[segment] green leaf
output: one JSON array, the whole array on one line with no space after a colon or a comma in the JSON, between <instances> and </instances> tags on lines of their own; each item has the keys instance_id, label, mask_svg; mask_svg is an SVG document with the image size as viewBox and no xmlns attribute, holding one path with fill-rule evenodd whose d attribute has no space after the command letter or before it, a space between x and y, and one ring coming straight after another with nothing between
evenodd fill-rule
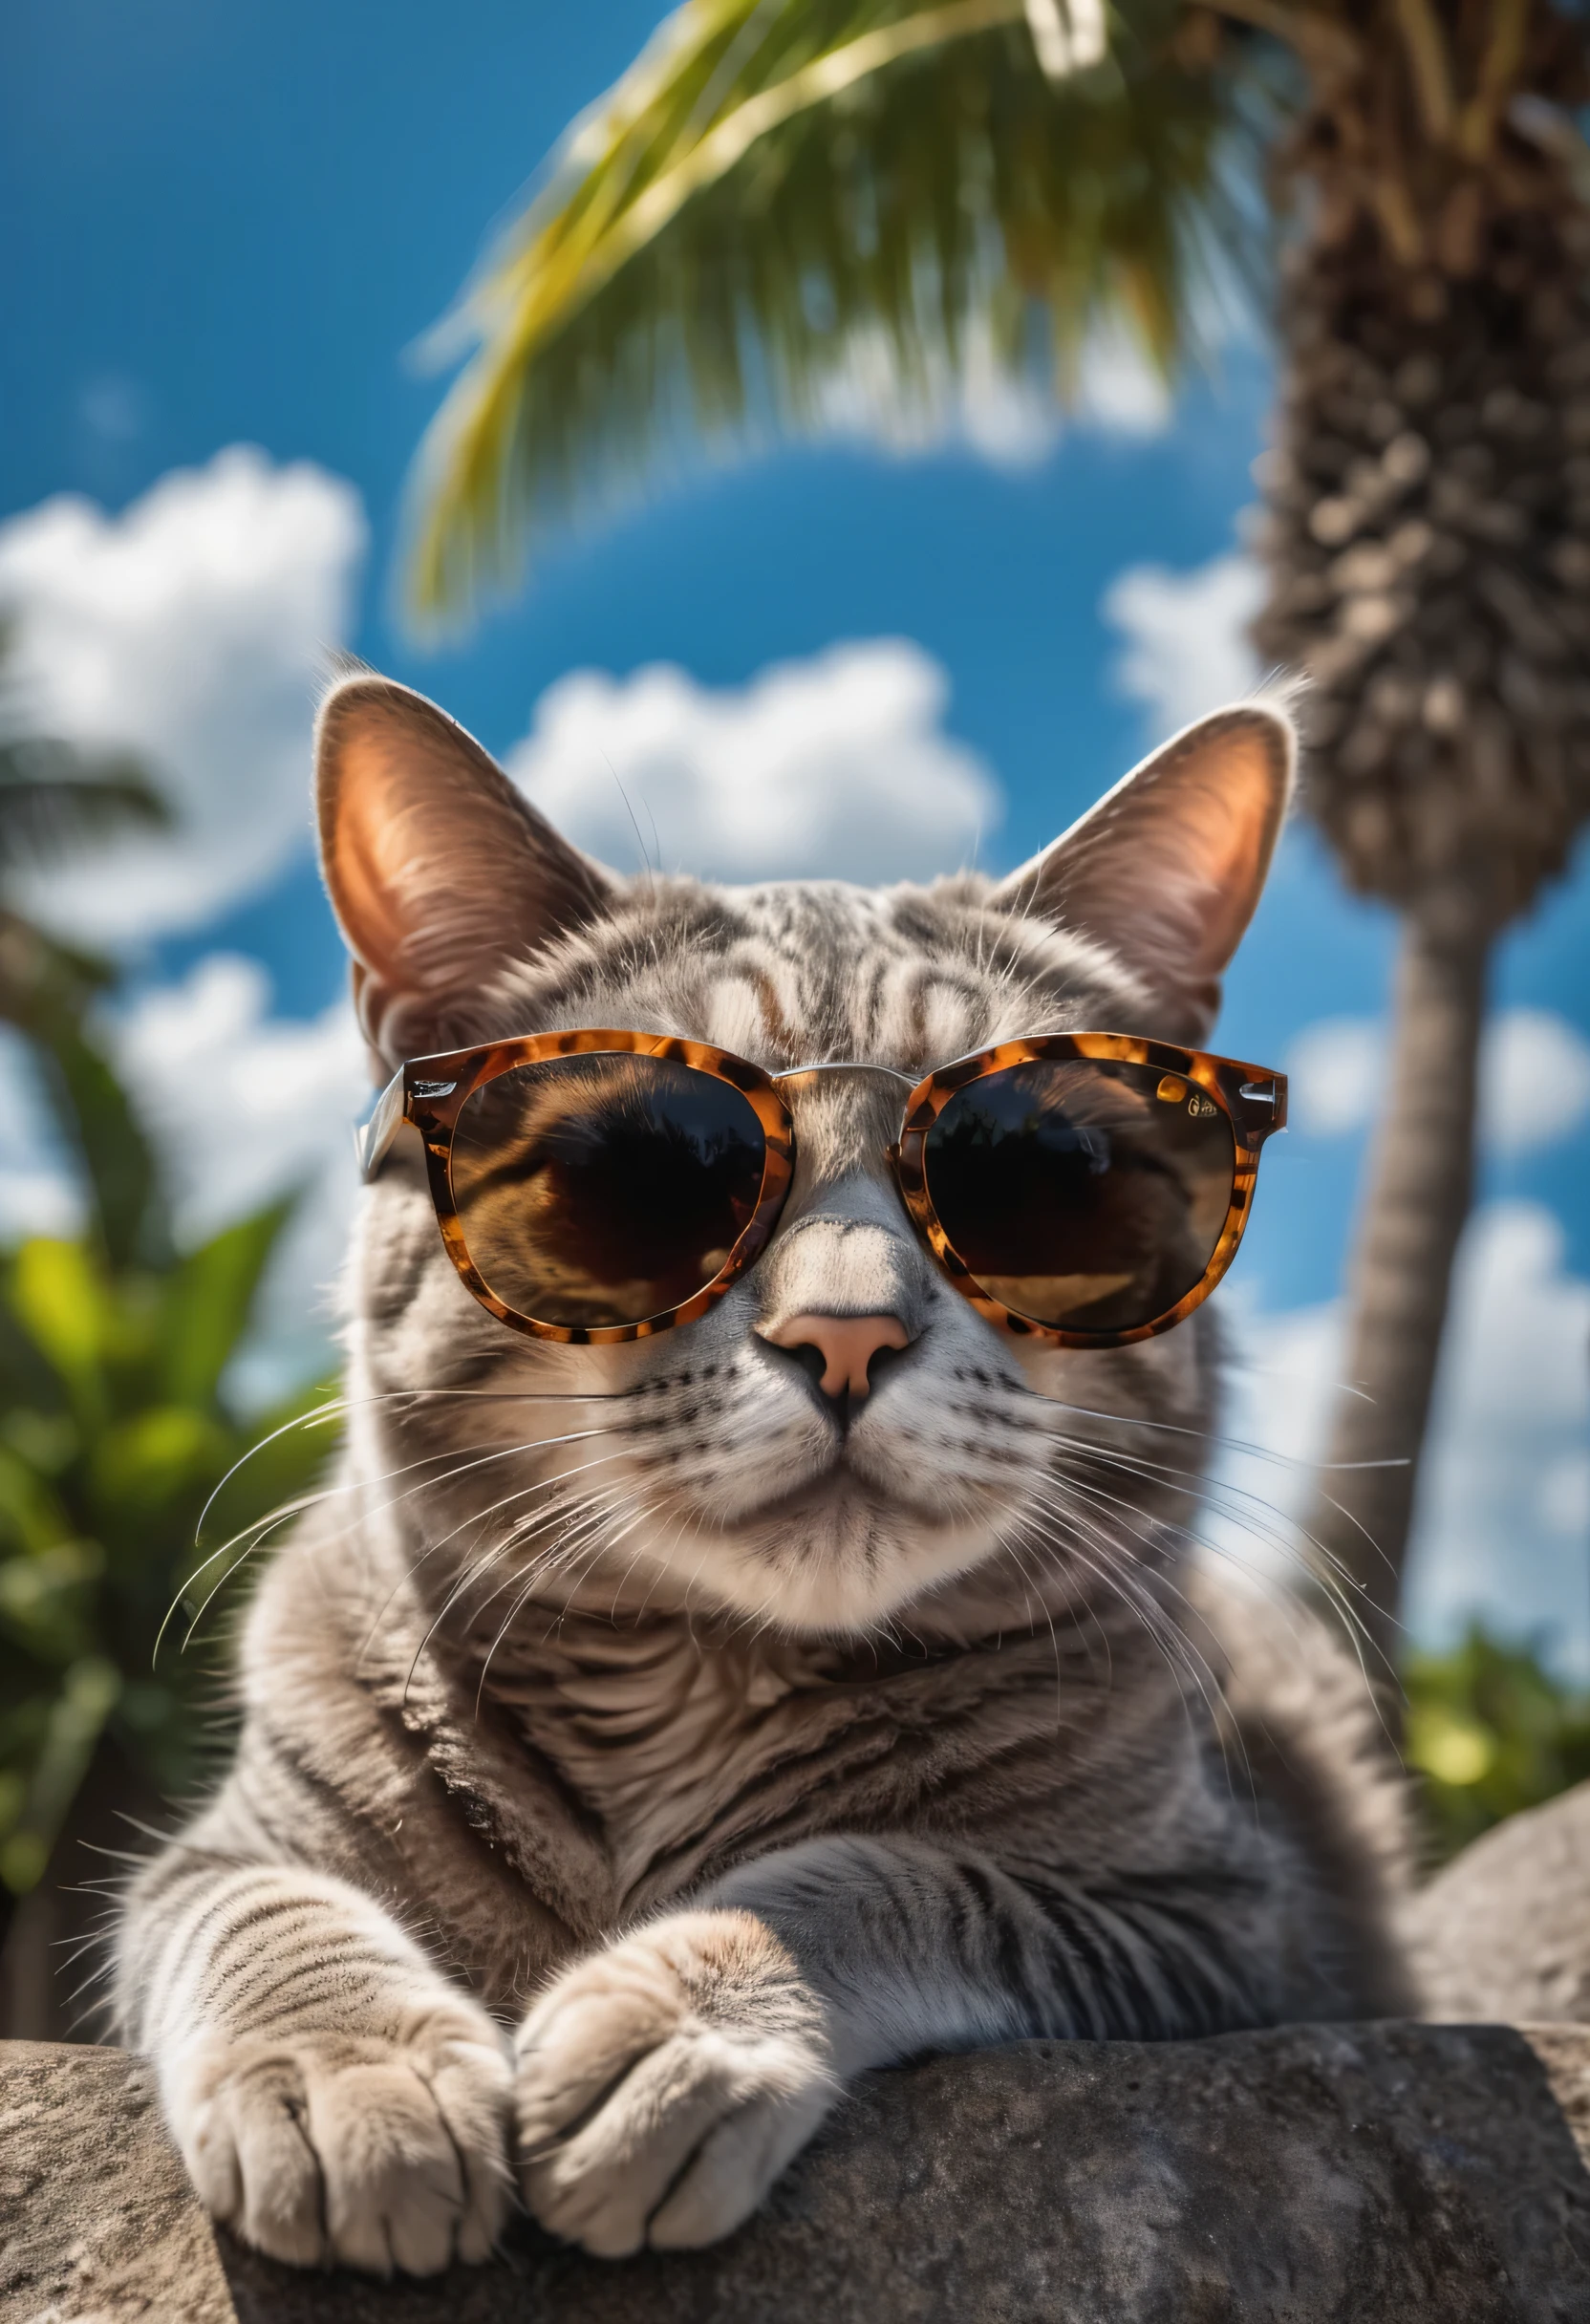
<instances>
[{"instance_id":1,"label":"green leaf","mask_svg":"<svg viewBox=\"0 0 1590 2324\"><path fill-rule=\"evenodd\" d=\"M1551 1673L1535 1644L1496 1638L1474 1626L1460 1645L1445 1654L1411 1653L1404 1671L1407 1696L1406 1749L1410 1764L1419 1772L1425 1822L1436 1854L1446 1859L1504 1817L1539 1803L1590 1775L1590 1699Z\"/></svg>"},{"instance_id":2,"label":"green leaf","mask_svg":"<svg viewBox=\"0 0 1590 2324\"><path fill-rule=\"evenodd\" d=\"M181 1261L167 1282L161 1329L161 1362L164 1391L172 1402L208 1408L213 1403L222 1374L245 1331L263 1273L295 1207L296 1196L287 1197L226 1229Z\"/></svg>"},{"instance_id":3,"label":"green leaf","mask_svg":"<svg viewBox=\"0 0 1590 2324\"><path fill-rule=\"evenodd\" d=\"M132 830L167 829L174 819L170 801L151 784L146 768L129 750L90 746L33 731L27 684L13 655L14 619L0 615L0 880L17 868L54 862Z\"/></svg>"},{"instance_id":4,"label":"green leaf","mask_svg":"<svg viewBox=\"0 0 1590 2324\"><path fill-rule=\"evenodd\" d=\"M1465 1788L1480 1783L1493 1769L1497 1756L1496 1737L1475 1719L1463 1717L1437 1704L1410 1709L1407 1722L1405 1755L1411 1765L1448 1786Z\"/></svg>"},{"instance_id":5,"label":"green leaf","mask_svg":"<svg viewBox=\"0 0 1590 2324\"><path fill-rule=\"evenodd\" d=\"M53 1024L77 1022L96 995L115 981L115 969L107 962L39 929L18 913L0 905L0 1018L40 1040Z\"/></svg>"},{"instance_id":6,"label":"green leaf","mask_svg":"<svg viewBox=\"0 0 1590 2324\"><path fill-rule=\"evenodd\" d=\"M105 1396L100 1363L111 1324L109 1292L92 1255L83 1243L37 1237L21 1245L12 1265L10 1302L16 1317L67 1388L75 1406L89 1411L101 1408Z\"/></svg>"},{"instance_id":7,"label":"green leaf","mask_svg":"<svg viewBox=\"0 0 1590 2324\"><path fill-rule=\"evenodd\" d=\"M64 1413L36 1411L19 1404L0 1419L0 1438L30 1470L44 1477L54 1478L64 1472L79 1449L79 1434L73 1421Z\"/></svg>"},{"instance_id":8,"label":"green leaf","mask_svg":"<svg viewBox=\"0 0 1590 2324\"><path fill-rule=\"evenodd\" d=\"M38 1035L38 1045L58 1113L78 1150L93 1198L99 1235L112 1268L124 1267L140 1255L159 1257L169 1247L169 1234L153 1152L126 1094L98 1047L72 1022L57 1022Z\"/></svg>"},{"instance_id":9,"label":"green leaf","mask_svg":"<svg viewBox=\"0 0 1590 2324\"><path fill-rule=\"evenodd\" d=\"M104 1574L105 1559L99 1544L91 1541L63 1540L35 1555L0 1561L0 1622L36 1656L50 1663L62 1663L82 1652L87 1642L93 1589Z\"/></svg>"},{"instance_id":10,"label":"green leaf","mask_svg":"<svg viewBox=\"0 0 1590 2324\"><path fill-rule=\"evenodd\" d=\"M96 1447L91 1465L91 1489L97 1508L140 1526L167 1512L187 1516L186 1504L226 1464L231 1442L229 1432L212 1417L186 1405L167 1405L146 1409L106 1431ZM167 1554L175 1551L178 1539L171 1538Z\"/></svg>"},{"instance_id":11,"label":"green leaf","mask_svg":"<svg viewBox=\"0 0 1590 2324\"><path fill-rule=\"evenodd\" d=\"M59 1500L40 1468L10 1445L0 1444L0 1540L8 1535L29 1554L38 1554L71 1535L72 1528Z\"/></svg>"},{"instance_id":12,"label":"green leaf","mask_svg":"<svg viewBox=\"0 0 1590 2324\"><path fill-rule=\"evenodd\" d=\"M68 1814L120 1690L121 1679L114 1665L100 1656L87 1656L72 1666L52 1707L42 1749L33 1768L20 1824L0 1846L0 1880L15 1893L24 1893L41 1879L52 1844Z\"/></svg>"},{"instance_id":13,"label":"green leaf","mask_svg":"<svg viewBox=\"0 0 1590 2324\"><path fill-rule=\"evenodd\" d=\"M61 860L136 829L163 829L173 821L169 804L148 785L131 757L107 753L97 757L56 739L0 735L0 872Z\"/></svg>"},{"instance_id":14,"label":"green leaf","mask_svg":"<svg viewBox=\"0 0 1590 2324\"><path fill-rule=\"evenodd\" d=\"M1257 142L1259 75L1229 70L1236 50L1218 32L1202 62L1178 41L1187 14L1179 0L1115 0L1106 62L1058 80L1039 65L1023 0L689 0L622 79L575 127L548 182L463 303L452 335L480 349L449 396L422 456L422 513L410 585L422 614L467 607L480 587L510 578L525 538L580 509L604 505L691 448L745 449L772 434L822 434L852 422L858 402L875 402L903 426L940 411L973 345L1001 368L1069 393L1088 335L1119 326L1166 370L1197 339L1192 317L1217 245L1227 266L1255 241L1255 220L1236 195L1235 148Z\"/></svg>"}]
</instances>

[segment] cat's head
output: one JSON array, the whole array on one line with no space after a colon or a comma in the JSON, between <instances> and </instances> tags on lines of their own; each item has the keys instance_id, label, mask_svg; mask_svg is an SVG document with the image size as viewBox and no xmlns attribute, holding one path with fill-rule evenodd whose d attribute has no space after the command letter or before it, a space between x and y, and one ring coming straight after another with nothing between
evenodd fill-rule
<instances>
[{"instance_id":1,"label":"cat's head","mask_svg":"<svg viewBox=\"0 0 1590 2324\"><path fill-rule=\"evenodd\" d=\"M1214 1344L1205 1309L1163 1336L1109 1351L1064 1350L988 1323L934 1263L909 1219L890 1161L904 1085L882 1075L833 1073L783 1083L798 1141L795 1180L769 1247L704 1316L656 1336L598 1347L524 1339L478 1305L447 1259L412 1130L366 1198L352 1272L352 1349L360 1434L381 1473L412 1478L391 1497L439 1588L478 1568L499 1605L574 1590L824 1632L865 1632L911 1606L913 1625L995 1624L1090 1586L1086 1577L1161 1552L1178 1491L1143 1463L1195 1468L1178 1437L1149 1445L1092 1414L1205 1427L1213 1409ZM491 1040L582 1027L625 1028L706 1042L775 1073L829 1059L885 1065L913 1078L994 1042L1064 1031L1111 1031L1196 1045L1214 1023L1221 974L1256 905L1288 798L1295 744L1283 712L1259 702L1217 714L1168 743L1037 858L1001 881L975 875L873 891L815 880L734 889L605 870L560 838L463 731L419 696L371 675L339 683L321 713L317 788L324 875L352 955L355 1004L379 1076L415 1057ZM840 1402L821 1390L837 1363L870 1389Z\"/></svg>"}]
</instances>

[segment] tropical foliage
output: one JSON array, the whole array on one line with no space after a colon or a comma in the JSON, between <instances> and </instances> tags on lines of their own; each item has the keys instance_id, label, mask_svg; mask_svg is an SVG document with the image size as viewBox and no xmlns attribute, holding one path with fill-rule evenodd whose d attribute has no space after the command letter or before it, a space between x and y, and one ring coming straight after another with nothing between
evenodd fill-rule
<instances>
[{"instance_id":1,"label":"tropical foliage","mask_svg":"<svg viewBox=\"0 0 1590 2324\"><path fill-rule=\"evenodd\" d=\"M694 441L753 442L775 431L822 432L870 391L903 421L933 419L974 340L1004 363L1070 386L1093 329L1120 323L1168 370L1197 334L1198 302L1222 271L1214 254L1257 249L1252 196L1233 140L1253 151L1267 110L1264 74L1237 79L1176 0L1142 0L1115 16L1108 57L1082 75L1039 70L1025 0L965 0L937 8L892 0L698 0L668 20L633 69L571 131L542 192L468 293L440 344L481 343L432 432L413 586L422 613L451 612L511 573L526 533L632 489L649 463Z\"/></svg>"},{"instance_id":2,"label":"tropical foliage","mask_svg":"<svg viewBox=\"0 0 1590 2324\"><path fill-rule=\"evenodd\" d=\"M30 1238L7 1260L0 1284L0 1883L16 1895L39 1881L97 1751L106 1742L161 1795L181 1795L196 1778L215 1725L209 1658L182 1651L190 1626L233 1564L233 1552L210 1565L195 1532L204 1502L261 1436L318 1406L313 1394L247 1423L226 1406L225 1369L247 1325L255 1289L288 1213L281 1204L229 1228L189 1254L114 1261L98 1228L77 1238ZM289 1429L249 1462L221 1503L207 1539L212 1545L305 1488L328 1450L324 1429ZM156 1660L161 1625L174 1610L168 1645Z\"/></svg>"},{"instance_id":3,"label":"tropical foliage","mask_svg":"<svg viewBox=\"0 0 1590 2324\"><path fill-rule=\"evenodd\" d=\"M49 1034L62 1032L111 976L104 962L43 931L16 907L11 893L20 876L134 828L160 828L169 821L169 807L137 764L123 754L87 751L34 730L5 624L0 621L0 1021Z\"/></svg>"},{"instance_id":4,"label":"tropical foliage","mask_svg":"<svg viewBox=\"0 0 1590 2324\"><path fill-rule=\"evenodd\" d=\"M1535 1645L1502 1641L1474 1626L1459 1646L1446 1654L1414 1653L1404 1666L1407 1698L1404 1754L1418 1778L1427 1844L1433 1861L1444 1861L1493 1824L1516 1812L1541 1803L1570 1785L1590 1778L1590 1696L1554 1675Z\"/></svg>"},{"instance_id":5,"label":"tropical foliage","mask_svg":"<svg viewBox=\"0 0 1590 2324\"><path fill-rule=\"evenodd\" d=\"M313 1394L247 1419L227 1401L227 1367L247 1327L258 1285L292 1208L282 1201L185 1252L177 1248L161 1171L96 1030L89 1004L115 981L111 967L42 932L11 901L16 872L133 824L149 827L166 819L159 795L137 768L28 735L13 697L0 701L0 1014L20 1030L10 1081L11 1104L26 1103L34 1075L45 1098L40 1138L80 1193L84 1224L73 1237L32 1237L0 1256L0 1905L35 1888L97 1762L149 1798L183 1791L197 1775L211 1727L204 1658L181 1649L192 1619L234 1558L205 1562L212 1548L304 1487L327 1452L326 1429L286 1427L219 1496L203 1547L195 1537L204 1504L259 1437L317 1408ZM161 1622L180 1597L170 1646L155 1659ZM95 1867L72 1863L74 1883Z\"/></svg>"}]
</instances>

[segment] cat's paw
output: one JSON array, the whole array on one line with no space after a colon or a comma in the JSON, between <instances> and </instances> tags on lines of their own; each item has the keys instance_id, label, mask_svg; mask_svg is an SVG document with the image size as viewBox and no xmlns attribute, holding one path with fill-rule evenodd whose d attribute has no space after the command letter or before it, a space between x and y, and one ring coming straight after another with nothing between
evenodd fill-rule
<instances>
[{"instance_id":1,"label":"cat's paw","mask_svg":"<svg viewBox=\"0 0 1590 2324\"><path fill-rule=\"evenodd\" d=\"M454 2259L483 2260L501 2227L512 2189L506 2144L513 2076L495 2026L463 1999L415 2009L387 2036L356 2034L204 2036L188 2048L162 2077L168 2118L198 2192L210 2212L245 2241L275 2258L300 2265L343 2265L381 2274L439 2272Z\"/></svg>"},{"instance_id":2,"label":"cat's paw","mask_svg":"<svg viewBox=\"0 0 1590 2324\"><path fill-rule=\"evenodd\" d=\"M741 2223L808 2138L838 2094L823 2005L803 1982L789 1955L763 1924L745 1911L713 1910L671 1915L567 1970L531 2010L517 2037L516 2122L523 2189L531 2211L550 2230L603 2256L711 2243Z\"/></svg>"}]
</instances>

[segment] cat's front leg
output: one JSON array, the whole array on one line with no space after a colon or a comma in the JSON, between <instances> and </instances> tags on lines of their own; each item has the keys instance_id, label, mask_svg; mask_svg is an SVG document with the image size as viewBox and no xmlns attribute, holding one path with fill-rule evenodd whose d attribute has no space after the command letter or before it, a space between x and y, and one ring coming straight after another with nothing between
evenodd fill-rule
<instances>
[{"instance_id":1,"label":"cat's front leg","mask_svg":"<svg viewBox=\"0 0 1590 2324\"><path fill-rule=\"evenodd\" d=\"M525 2200L546 2227L601 2255L710 2243L749 2215L856 2072L933 2047L959 2047L1053 2028L1030 2021L1035 2003L1006 1990L1011 1950L991 1925L1002 1908L1030 1923L1038 1917L1015 1889L1000 1897L998 1877L920 1843L848 1836L805 1843L744 1865L702 1894L700 1908L654 1920L562 1973L530 2012L518 2034L517 2128Z\"/></svg>"},{"instance_id":2,"label":"cat's front leg","mask_svg":"<svg viewBox=\"0 0 1590 2324\"><path fill-rule=\"evenodd\" d=\"M527 2204L546 2227L599 2255L617 2257L640 2249L698 2246L718 2239L752 2211L839 2096L834 2012L769 1926L751 1910L681 1911L652 1922L564 1972L531 2011L519 2031L516 2115L521 2177Z\"/></svg>"},{"instance_id":3,"label":"cat's front leg","mask_svg":"<svg viewBox=\"0 0 1590 2324\"><path fill-rule=\"evenodd\" d=\"M799 1844L746 1863L701 1894L698 1908L655 1920L562 1974L536 2005L518 2035L517 2126L526 2200L546 2226L601 2254L713 2242L748 2216L855 2073L928 2051L963 2049L1032 2035L1161 2039L1263 2020L1194 1880L1160 1897L1093 1895L1057 1872L1018 1878L984 1852L901 1838L838 1836ZM1234 1915L1229 1880L1219 1893L1225 1919Z\"/></svg>"},{"instance_id":4,"label":"cat's front leg","mask_svg":"<svg viewBox=\"0 0 1590 2324\"><path fill-rule=\"evenodd\" d=\"M124 2030L154 2057L166 2120L205 2207L244 2240L281 2261L424 2274L487 2255L502 2224L512 2185L506 2157L511 2075L504 2039L488 2015L446 1980L376 1903L341 1881L288 1868L230 1861L178 1845L134 1886L122 1926L118 1964Z\"/></svg>"}]
</instances>

